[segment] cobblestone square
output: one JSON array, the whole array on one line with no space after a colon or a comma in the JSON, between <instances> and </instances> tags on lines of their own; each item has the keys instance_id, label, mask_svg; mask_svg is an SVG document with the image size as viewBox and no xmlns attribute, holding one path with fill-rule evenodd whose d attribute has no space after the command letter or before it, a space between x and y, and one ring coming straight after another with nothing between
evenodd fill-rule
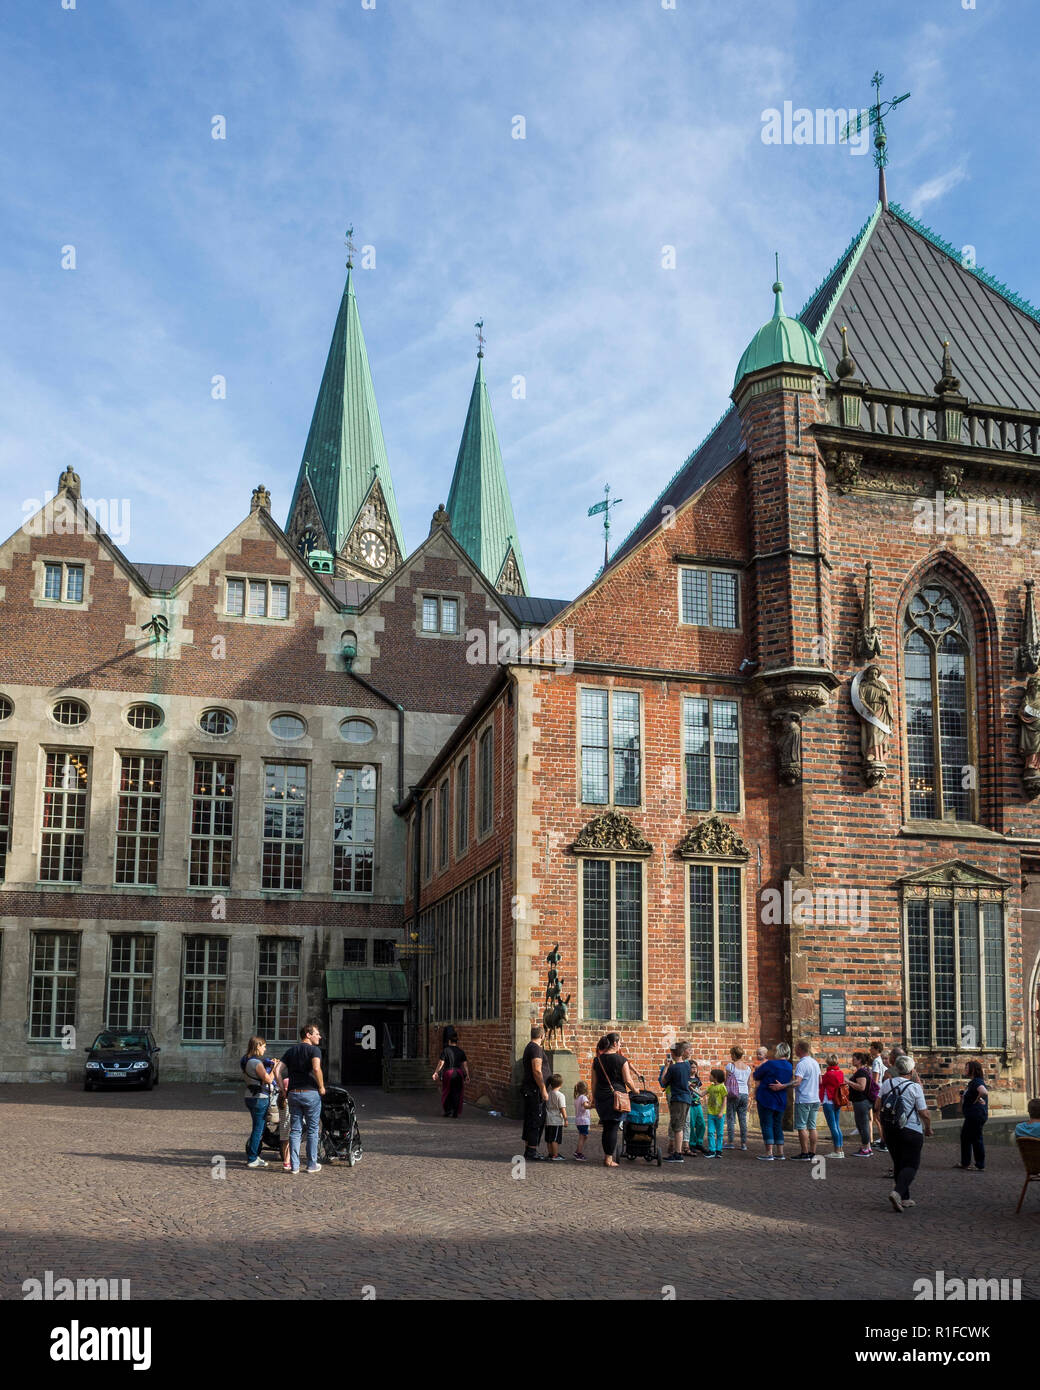
<instances>
[{"instance_id":1,"label":"cobblestone square","mask_svg":"<svg viewBox=\"0 0 1040 1390\"><path fill-rule=\"evenodd\" d=\"M334 1299L663 1299L672 1287L677 1299L913 1300L915 1280L935 1277L1021 1279L1021 1299L1035 1299L1040 1285L1040 1194L1032 1189L1016 1218L1023 1168L1005 1130L993 1128L985 1174L953 1172L955 1128L926 1143L914 1210L898 1216L887 1203L886 1156L827 1162L825 1178L813 1178L810 1163L757 1163L761 1146L658 1168L639 1161L608 1172L597 1162L598 1132L592 1129L588 1164L573 1163L574 1130L564 1134L565 1163L528 1165L525 1177L514 1177L520 1125L468 1107L460 1121L441 1118L435 1090L394 1094L359 1087L355 1094L365 1153L357 1168L325 1167L319 1175L284 1175L276 1159L262 1172L244 1167L247 1115L239 1086L164 1084L151 1094L86 1094L67 1086L0 1086L9 1156L3 1197L3 1299L20 1300L22 1280L45 1277L129 1279L131 1299L221 1300L256 1295ZM220 1157L227 1159L225 1179L211 1176Z\"/></svg>"}]
</instances>

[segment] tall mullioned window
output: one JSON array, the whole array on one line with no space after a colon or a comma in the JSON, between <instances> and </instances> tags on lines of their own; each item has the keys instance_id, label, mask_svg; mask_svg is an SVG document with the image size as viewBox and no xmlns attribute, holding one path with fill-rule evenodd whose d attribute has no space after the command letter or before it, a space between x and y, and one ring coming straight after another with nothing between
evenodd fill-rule
<instances>
[{"instance_id":1,"label":"tall mullioned window","mask_svg":"<svg viewBox=\"0 0 1040 1390\"><path fill-rule=\"evenodd\" d=\"M82 881L87 815L89 754L85 752L47 752L45 762L40 863L39 876L41 881L78 883Z\"/></svg>"},{"instance_id":2,"label":"tall mullioned window","mask_svg":"<svg viewBox=\"0 0 1040 1390\"><path fill-rule=\"evenodd\" d=\"M582 1015L585 1019L630 1021L643 1018L643 866L641 861L586 859L581 862L582 884Z\"/></svg>"},{"instance_id":3,"label":"tall mullioned window","mask_svg":"<svg viewBox=\"0 0 1040 1390\"><path fill-rule=\"evenodd\" d=\"M13 750L0 747L0 882L6 877L6 861L10 843L11 809L13 786Z\"/></svg>"},{"instance_id":4,"label":"tall mullioned window","mask_svg":"<svg viewBox=\"0 0 1040 1390\"><path fill-rule=\"evenodd\" d=\"M953 889L947 883L905 900L907 979L911 1046L915 1048L963 1050L1004 1049L1008 1040L1005 977L1005 906L990 892Z\"/></svg>"},{"instance_id":5,"label":"tall mullioned window","mask_svg":"<svg viewBox=\"0 0 1040 1390\"><path fill-rule=\"evenodd\" d=\"M191 1042L223 1042L226 1020L228 961L228 938L190 934L184 938L182 989L182 1039Z\"/></svg>"},{"instance_id":6,"label":"tall mullioned window","mask_svg":"<svg viewBox=\"0 0 1040 1390\"><path fill-rule=\"evenodd\" d=\"M478 806L477 810L478 832L482 835L490 831L493 822L494 800L494 740L493 729L490 725L481 735L478 746Z\"/></svg>"},{"instance_id":7,"label":"tall mullioned window","mask_svg":"<svg viewBox=\"0 0 1040 1390\"><path fill-rule=\"evenodd\" d=\"M939 583L929 583L910 599L904 622L904 661L910 817L914 819L970 821L977 820L976 759L973 743L974 702L972 696L973 671L968 622L957 598Z\"/></svg>"},{"instance_id":8,"label":"tall mullioned window","mask_svg":"<svg viewBox=\"0 0 1040 1390\"><path fill-rule=\"evenodd\" d=\"M686 803L686 810L733 812L740 811L740 747L738 705L736 701L686 696L683 702L683 725Z\"/></svg>"},{"instance_id":9,"label":"tall mullioned window","mask_svg":"<svg viewBox=\"0 0 1040 1390\"><path fill-rule=\"evenodd\" d=\"M147 934L121 934L111 937L106 1015L107 1028L127 1030L147 1028L152 1024L155 936Z\"/></svg>"},{"instance_id":10,"label":"tall mullioned window","mask_svg":"<svg viewBox=\"0 0 1040 1390\"><path fill-rule=\"evenodd\" d=\"M268 763L264 769L264 814L263 829L262 888L276 890L300 890L303 885L306 819L307 767L299 764Z\"/></svg>"},{"instance_id":11,"label":"tall mullioned window","mask_svg":"<svg viewBox=\"0 0 1040 1390\"><path fill-rule=\"evenodd\" d=\"M377 787L376 769L372 766L359 767L338 767L334 769L334 811L333 888L335 892L369 893L373 891Z\"/></svg>"},{"instance_id":12,"label":"tall mullioned window","mask_svg":"<svg viewBox=\"0 0 1040 1390\"><path fill-rule=\"evenodd\" d=\"M258 1035L262 1036L270 1043L275 1040L285 1042L296 1041L299 1018L300 941L292 938L261 937L259 941L256 1015Z\"/></svg>"},{"instance_id":13,"label":"tall mullioned window","mask_svg":"<svg viewBox=\"0 0 1040 1390\"><path fill-rule=\"evenodd\" d=\"M194 759L193 771L189 884L194 887L228 888L231 884L236 764L232 759Z\"/></svg>"},{"instance_id":14,"label":"tall mullioned window","mask_svg":"<svg viewBox=\"0 0 1040 1390\"><path fill-rule=\"evenodd\" d=\"M121 884L155 885L158 879L159 843L164 768L162 757L132 755L121 758L117 822L115 883Z\"/></svg>"},{"instance_id":15,"label":"tall mullioned window","mask_svg":"<svg viewBox=\"0 0 1040 1390\"><path fill-rule=\"evenodd\" d=\"M422 957L424 974L431 984L431 1005L434 1019L453 1022L494 1019L499 1016L501 1004L501 870L498 866L442 899L421 915L420 928L423 940L432 946L432 954Z\"/></svg>"},{"instance_id":16,"label":"tall mullioned window","mask_svg":"<svg viewBox=\"0 0 1040 1390\"><path fill-rule=\"evenodd\" d=\"M461 856L468 846L469 832L470 761L467 755L461 759L456 769L455 782L455 851L457 856Z\"/></svg>"},{"instance_id":17,"label":"tall mullioned window","mask_svg":"<svg viewBox=\"0 0 1040 1390\"><path fill-rule=\"evenodd\" d=\"M447 867L449 860L450 804L449 782L446 778L441 784L438 790L438 867L443 870Z\"/></svg>"},{"instance_id":18,"label":"tall mullioned window","mask_svg":"<svg viewBox=\"0 0 1040 1390\"><path fill-rule=\"evenodd\" d=\"M689 938L691 991L690 1018L692 1022L740 1022L745 1018L743 909L742 904L742 872L739 866L713 863L690 863L689 868Z\"/></svg>"},{"instance_id":19,"label":"tall mullioned window","mask_svg":"<svg viewBox=\"0 0 1040 1390\"><path fill-rule=\"evenodd\" d=\"M640 805L641 797L641 764L640 697L638 692L584 688L580 692L581 782L581 800L586 804Z\"/></svg>"},{"instance_id":20,"label":"tall mullioned window","mask_svg":"<svg viewBox=\"0 0 1040 1390\"><path fill-rule=\"evenodd\" d=\"M54 1040L63 1038L63 1028L75 1026L80 937L75 933L40 932L33 935L30 1001L29 1038L35 1040Z\"/></svg>"}]
</instances>

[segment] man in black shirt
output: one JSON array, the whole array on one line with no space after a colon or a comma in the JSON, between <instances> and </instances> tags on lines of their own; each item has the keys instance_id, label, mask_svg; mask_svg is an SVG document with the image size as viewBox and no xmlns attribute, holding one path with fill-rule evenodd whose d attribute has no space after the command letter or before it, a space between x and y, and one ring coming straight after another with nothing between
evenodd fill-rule
<instances>
[{"instance_id":1,"label":"man in black shirt","mask_svg":"<svg viewBox=\"0 0 1040 1390\"><path fill-rule=\"evenodd\" d=\"M291 1120L290 1135L290 1155L291 1173L299 1173L302 1124L305 1116L307 1121L308 1174L320 1172L322 1167L318 1162L318 1140L320 1129L321 1099L326 1094L321 1065L321 1034L318 1025L311 1023L300 1029L301 1041L288 1049L281 1059L280 1080L287 1076L288 1101Z\"/></svg>"},{"instance_id":2,"label":"man in black shirt","mask_svg":"<svg viewBox=\"0 0 1040 1390\"><path fill-rule=\"evenodd\" d=\"M524 1158L530 1161L541 1161L542 1157L538 1150L545 1122L545 1105L548 1095L546 1080L549 1074L548 1058L540 1043L544 1030L539 1024L531 1027L531 1040L523 1052L523 1077L522 1081Z\"/></svg>"}]
</instances>

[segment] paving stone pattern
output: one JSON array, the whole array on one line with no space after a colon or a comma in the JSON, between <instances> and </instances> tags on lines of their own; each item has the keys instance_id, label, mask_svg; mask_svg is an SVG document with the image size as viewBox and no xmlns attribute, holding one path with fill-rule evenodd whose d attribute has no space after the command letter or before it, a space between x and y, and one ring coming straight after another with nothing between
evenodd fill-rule
<instances>
[{"instance_id":1,"label":"paving stone pattern","mask_svg":"<svg viewBox=\"0 0 1040 1390\"><path fill-rule=\"evenodd\" d=\"M752 1150L656 1168L639 1161L612 1172L599 1165L598 1130L590 1135L588 1164L574 1163L574 1129L564 1135L565 1163L528 1165L524 1178L514 1178L513 1156L521 1151L517 1122L468 1109L460 1121L442 1118L435 1091L386 1095L370 1088L356 1091L365 1155L357 1168L327 1167L318 1175L284 1175L275 1154L267 1170L247 1171L242 1153L249 1123L240 1088L164 1084L151 1094L88 1093L57 1085L0 1085L8 1160L0 1209L4 1249L0 1297L18 1300L26 1277L129 1278L131 1299L239 1299L252 1295L349 1299L413 1299L660 1299L669 1285L677 1298L913 1299L913 1281L941 1269L948 1277L1020 1278L1023 1299L1035 1299L1040 1288L1040 1190L1031 1190L1020 1217L1013 1214L1022 1180L1021 1160L1004 1132L994 1136L986 1174L954 1172L953 1133L927 1143L913 1211L897 1215L887 1202L887 1156L827 1162L825 1179L813 1179L810 1163L760 1164ZM227 1158L226 1179L213 1179L213 1157Z\"/></svg>"}]
</instances>

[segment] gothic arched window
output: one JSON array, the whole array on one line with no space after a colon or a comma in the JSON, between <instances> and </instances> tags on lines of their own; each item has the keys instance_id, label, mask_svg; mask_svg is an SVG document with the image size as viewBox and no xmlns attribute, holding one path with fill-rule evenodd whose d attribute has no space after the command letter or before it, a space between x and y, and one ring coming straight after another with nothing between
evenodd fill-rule
<instances>
[{"instance_id":1,"label":"gothic arched window","mask_svg":"<svg viewBox=\"0 0 1040 1390\"><path fill-rule=\"evenodd\" d=\"M977 818L977 764L973 744L974 703L973 696L973 664L968 622L960 601L942 584L929 581L911 597L904 620L904 661L909 798L911 819L973 821Z\"/></svg>"}]
</instances>

